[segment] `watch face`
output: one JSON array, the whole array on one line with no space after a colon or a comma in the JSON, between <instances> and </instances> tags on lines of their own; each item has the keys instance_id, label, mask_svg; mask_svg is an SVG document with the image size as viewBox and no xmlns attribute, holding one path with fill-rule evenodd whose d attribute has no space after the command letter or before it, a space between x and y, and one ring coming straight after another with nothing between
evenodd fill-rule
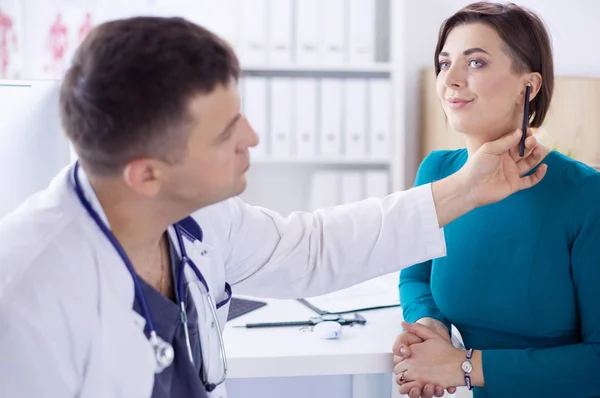
<instances>
[{"instance_id":1,"label":"watch face","mask_svg":"<svg viewBox=\"0 0 600 398\"><path fill-rule=\"evenodd\" d=\"M473 367L472 368L472 363L469 361L464 361L461 366L462 370L466 373L470 373L471 372Z\"/></svg>"}]
</instances>

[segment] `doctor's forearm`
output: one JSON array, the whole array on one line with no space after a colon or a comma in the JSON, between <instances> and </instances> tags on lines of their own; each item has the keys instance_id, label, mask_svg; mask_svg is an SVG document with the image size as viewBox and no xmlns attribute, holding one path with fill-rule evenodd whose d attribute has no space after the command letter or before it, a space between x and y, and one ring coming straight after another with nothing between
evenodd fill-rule
<instances>
[{"instance_id":1,"label":"doctor's forearm","mask_svg":"<svg viewBox=\"0 0 600 398\"><path fill-rule=\"evenodd\" d=\"M469 189L460 179L458 173L432 183L432 192L438 220L440 228L441 228L456 219L474 209L475 207L469 199Z\"/></svg>"}]
</instances>

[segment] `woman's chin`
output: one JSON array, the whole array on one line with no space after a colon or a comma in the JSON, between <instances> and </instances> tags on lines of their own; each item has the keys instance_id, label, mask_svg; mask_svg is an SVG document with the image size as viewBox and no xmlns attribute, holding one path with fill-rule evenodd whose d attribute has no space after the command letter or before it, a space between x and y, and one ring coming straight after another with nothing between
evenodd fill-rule
<instances>
[{"instance_id":1,"label":"woman's chin","mask_svg":"<svg viewBox=\"0 0 600 398\"><path fill-rule=\"evenodd\" d=\"M468 135L473 135L477 134L477 131L481 131L481 129L479 129L472 123L467 122L469 121L459 120L451 120L450 119L449 124L453 131L463 134Z\"/></svg>"}]
</instances>

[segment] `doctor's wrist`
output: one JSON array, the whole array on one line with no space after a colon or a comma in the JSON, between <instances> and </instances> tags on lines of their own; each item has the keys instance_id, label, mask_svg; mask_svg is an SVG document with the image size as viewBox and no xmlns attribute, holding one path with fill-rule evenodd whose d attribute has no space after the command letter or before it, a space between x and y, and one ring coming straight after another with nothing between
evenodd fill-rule
<instances>
[{"instance_id":1,"label":"doctor's wrist","mask_svg":"<svg viewBox=\"0 0 600 398\"><path fill-rule=\"evenodd\" d=\"M460 171L443 179L432 183L432 193L440 228L476 208L472 195L472 190Z\"/></svg>"}]
</instances>

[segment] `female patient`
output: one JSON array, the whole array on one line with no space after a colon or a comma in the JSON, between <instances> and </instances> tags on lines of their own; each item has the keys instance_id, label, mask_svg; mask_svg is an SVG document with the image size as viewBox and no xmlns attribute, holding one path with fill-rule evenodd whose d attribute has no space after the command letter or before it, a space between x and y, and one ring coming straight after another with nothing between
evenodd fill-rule
<instances>
[{"instance_id":1,"label":"female patient","mask_svg":"<svg viewBox=\"0 0 600 398\"><path fill-rule=\"evenodd\" d=\"M428 262L403 270L400 277L400 295L406 321L425 325L408 324L396 343L396 374L403 393L411 392L411 396L433 396L435 384L440 395L446 387L467 385L462 365L468 351L455 349L449 341L449 328L452 324L459 330L467 349L473 349L469 379L474 388L474 397L600 397L600 173L557 152L546 149L543 162L549 166L545 179L533 189L520 192L502 202L479 209L446 226L447 257ZM416 181L419 185L443 178L459 170L470 154L485 143L521 126L526 98L526 86L530 85L529 127L538 127L544 121L553 91L553 62L548 34L541 20L534 14L513 4L475 3L461 10L442 25L435 55L437 91L449 123L466 137L466 150L432 152L421 164Z\"/></svg>"}]
</instances>

